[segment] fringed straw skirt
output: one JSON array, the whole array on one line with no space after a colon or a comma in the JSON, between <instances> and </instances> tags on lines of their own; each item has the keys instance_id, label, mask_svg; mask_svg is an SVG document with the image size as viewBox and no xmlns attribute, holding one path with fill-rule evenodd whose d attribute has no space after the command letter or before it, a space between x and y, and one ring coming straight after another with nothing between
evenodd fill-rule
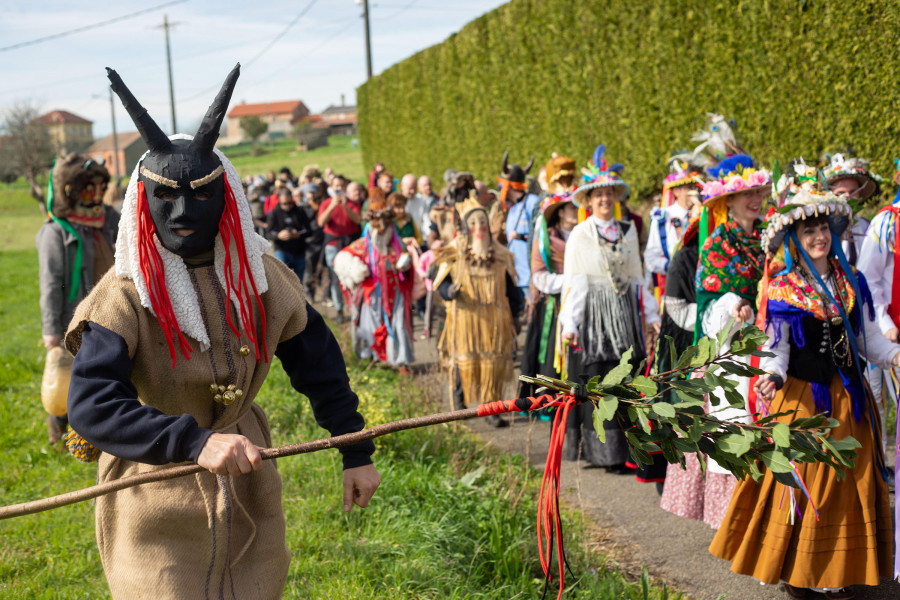
<instances>
[{"instance_id":1,"label":"fringed straw skirt","mask_svg":"<svg viewBox=\"0 0 900 600\"><path fill-rule=\"evenodd\" d=\"M765 583L774 584L782 580L798 588L837 588L852 585L879 585L879 576L889 577L893 570L893 541L892 518L887 486L876 464L876 445L880 443L880 425L870 419L874 406L867 392L869 402L861 423L853 419L851 399L837 374L831 383L832 415L842 424L831 433L836 440L851 436L861 443L855 467L846 471L842 480L838 482L836 470L821 464L800 464L798 470L819 513L819 519L802 491L779 484L766 469L759 484L748 478L738 482L725 518L710 547L711 554L732 562L733 572L752 576ZM798 409L797 414L778 419L785 422L816 413L810 383L789 376L771 404L772 413ZM792 515L790 497L792 493L802 516Z\"/></svg>"}]
</instances>

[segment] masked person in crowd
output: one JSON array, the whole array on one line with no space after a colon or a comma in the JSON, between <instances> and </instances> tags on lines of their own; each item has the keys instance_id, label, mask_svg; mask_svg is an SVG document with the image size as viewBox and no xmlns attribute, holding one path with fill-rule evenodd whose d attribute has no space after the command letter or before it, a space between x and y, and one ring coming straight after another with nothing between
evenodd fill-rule
<instances>
[{"instance_id":1,"label":"masked person in crowd","mask_svg":"<svg viewBox=\"0 0 900 600\"><path fill-rule=\"evenodd\" d=\"M110 178L108 171L102 164L85 155L72 153L57 159L51 172L51 181L47 198L47 220L36 236L39 266L40 301L43 343L48 352L48 366L54 362L64 370L70 365L71 358L62 347L64 333L78 305L113 264L113 251L118 233L119 212L101 202ZM49 442L56 445L67 428L66 406L64 400L48 407L47 421ZM59 396L64 399L65 389L59 389Z\"/></svg>"},{"instance_id":2,"label":"masked person in crowd","mask_svg":"<svg viewBox=\"0 0 900 600\"><path fill-rule=\"evenodd\" d=\"M334 435L358 431L364 427L337 342L320 315L307 303L300 281L283 263L266 254L269 242L254 233L249 209L235 168L214 145L239 73L237 66L229 75L194 136L166 136L112 69L108 77L149 149L135 169L128 186L116 248L115 265L79 306L66 336L66 345L75 355L69 399L71 426L84 440L69 440L84 453L87 442L100 450L98 476L100 484L155 470L171 463L194 462L206 469L195 475L122 490L96 499L96 528L100 556L113 599L143 598L151 589L154 599L203 598L218 594L233 598L279 599L284 592L290 557L285 542L285 520L281 505L281 481L273 461L262 461L258 448L270 446L271 437L264 410L254 402L276 355L294 387L310 399L317 421ZM371 460L374 445L369 442L342 448L344 472L344 509L366 505L380 482Z\"/></svg>"},{"instance_id":3,"label":"masked person in crowd","mask_svg":"<svg viewBox=\"0 0 900 600\"><path fill-rule=\"evenodd\" d=\"M515 283L515 270L512 256L508 250L491 237L487 212L473 196L456 206L465 227L462 233L435 252L435 261L439 268L433 283L442 298L448 302L446 323L437 347L450 380L451 393L456 409L505 398L505 391L513 379L513 349L515 338L515 319L523 308L523 299ZM488 417L490 424L500 427L508 424L501 416Z\"/></svg>"}]
</instances>

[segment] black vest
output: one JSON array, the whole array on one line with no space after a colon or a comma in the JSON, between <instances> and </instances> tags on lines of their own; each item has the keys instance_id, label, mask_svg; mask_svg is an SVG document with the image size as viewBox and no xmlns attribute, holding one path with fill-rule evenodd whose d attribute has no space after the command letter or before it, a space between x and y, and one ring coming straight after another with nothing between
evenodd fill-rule
<instances>
[{"instance_id":1,"label":"black vest","mask_svg":"<svg viewBox=\"0 0 900 600\"><path fill-rule=\"evenodd\" d=\"M837 356L834 347L842 337L847 335L842 324L835 324L830 321L823 321L811 315L807 314L802 317L802 327L806 343L801 349L792 335L790 341L790 354L787 372L790 376L806 381L829 384L838 370L851 381L859 379L859 371L855 362L859 359L861 370L865 370L866 364L862 357L855 356L848 342L846 358ZM855 306L850 315L851 323L856 323L860 317L859 307ZM838 346L839 352L845 346L843 341Z\"/></svg>"}]
</instances>

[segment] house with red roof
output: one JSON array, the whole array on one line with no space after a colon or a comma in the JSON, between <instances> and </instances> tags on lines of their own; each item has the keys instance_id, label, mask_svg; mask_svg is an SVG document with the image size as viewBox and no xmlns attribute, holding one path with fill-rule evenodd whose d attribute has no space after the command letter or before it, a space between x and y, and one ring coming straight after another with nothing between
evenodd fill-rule
<instances>
[{"instance_id":1,"label":"house with red roof","mask_svg":"<svg viewBox=\"0 0 900 600\"><path fill-rule=\"evenodd\" d=\"M53 110L37 118L35 122L45 126L57 153L61 155L71 152L82 152L93 143L92 122L65 110Z\"/></svg>"},{"instance_id":2,"label":"house with red roof","mask_svg":"<svg viewBox=\"0 0 900 600\"><path fill-rule=\"evenodd\" d=\"M220 145L225 145L237 143L243 140L244 135L240 125L242 119L251 116L258 117L269 126L267 134L270 139L281 138L291 135L293 124L310 115L309 110L301 100L285 101L249 104L245 102L235 105L227 114L228 119L227 123L226 134L220 141Z\"/></svg>"}]
</instances>

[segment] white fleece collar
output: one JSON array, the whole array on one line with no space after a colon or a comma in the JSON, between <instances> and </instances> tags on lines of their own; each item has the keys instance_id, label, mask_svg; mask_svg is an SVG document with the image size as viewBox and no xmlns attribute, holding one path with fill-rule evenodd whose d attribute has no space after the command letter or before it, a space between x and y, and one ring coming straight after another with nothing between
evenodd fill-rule
<instances>
[{"instance_id":1,"label":"white fleece collar","mask_svg":"<svg viewBox=\"0 0 900 600\"><path fill-rule=\"evenodd\" d=\"M163 247L154 234L154 242L164 264L166 286L179 327L184 334L199 342L202 351L206 351L210 345L209 336L200 313L198 300L184 261L178 256ZM153 313L147 285L140 268L138 248L137 192L140 166L149 151L143 155L132 173L123 204L115 254L116 276L134 281L142 305ZM247 253L247 258L259 295L268 289L262 258L270 243L255 232L250 211L238 173L232 164L218 149L213 149L221 161L236 201ZM226 289L224 274L225 250L220 234L215 239L214 260L215 270L222 289ZM236 248L232 246L232 258L234 273L238 272ZM176 134L169 139L193 139L190 135ZM232 294L231 299L238 311L239 303L236 295Z\"/></svg>"}]
</instances>

